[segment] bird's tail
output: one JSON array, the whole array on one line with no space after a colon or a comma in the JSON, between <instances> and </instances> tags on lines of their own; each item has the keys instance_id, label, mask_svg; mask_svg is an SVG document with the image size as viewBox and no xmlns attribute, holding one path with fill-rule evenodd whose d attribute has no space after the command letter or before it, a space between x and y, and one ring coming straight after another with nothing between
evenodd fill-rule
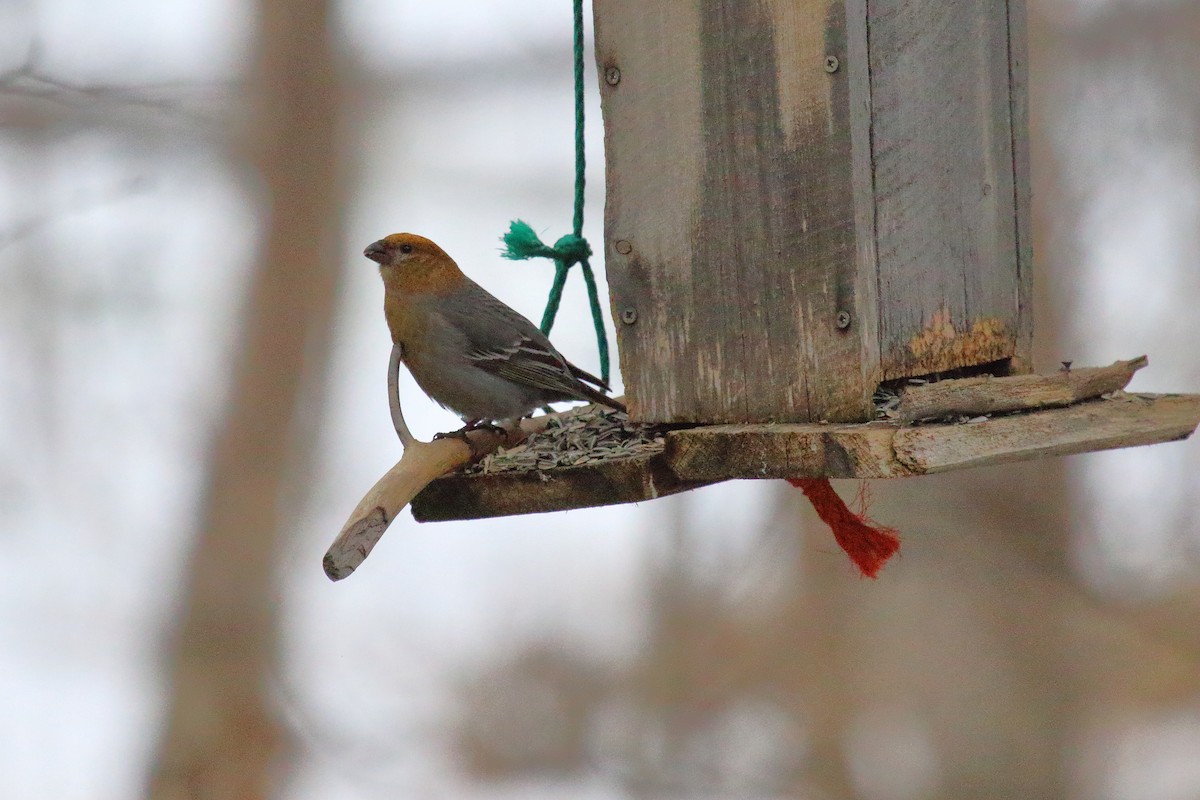
<instances>
[{"instance_id":1,"label":"bird's tail","mask_svg":"<svg viewBox=\"0 0 1200 800\"><path fill-rule=\"evenodd\" d=\"M588 400L623 413L627 413L627 409L625 405L619 401L589 386L581 381L579 385L581 392Z\"/></svg>"},{"instance_id":2,"label":"bird's tail","mask_svg":"<svg viewBox=\"0 0 1200 800\"><path fill-rule=\"evenodd\" d=\"M573 376L577 379L579 392L583 397L593 402L627 414L627 408L619 401L603 393L603 391L611 391L610 387L602 380L582 369L568 362L567 366Z\"/></svg>"}]
</instances>

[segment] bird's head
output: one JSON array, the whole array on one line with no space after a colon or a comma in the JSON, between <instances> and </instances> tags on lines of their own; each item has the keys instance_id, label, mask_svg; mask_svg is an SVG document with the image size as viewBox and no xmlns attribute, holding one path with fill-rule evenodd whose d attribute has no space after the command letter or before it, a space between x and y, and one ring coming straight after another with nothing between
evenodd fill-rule
<instances>
[{"instance_id":1,"label":"bird's head","mask_svg":"<svg viewBox=\"0 0 1200 800\"><path fill-rule=\"evenodd\" d=\"M394 233L369 245L364 251L364 256L378 264L386 284L409 290L437 291L453 288L462 276L454 260L434 242L424 237L410 233Z\"/></svg>"}]
</instances>

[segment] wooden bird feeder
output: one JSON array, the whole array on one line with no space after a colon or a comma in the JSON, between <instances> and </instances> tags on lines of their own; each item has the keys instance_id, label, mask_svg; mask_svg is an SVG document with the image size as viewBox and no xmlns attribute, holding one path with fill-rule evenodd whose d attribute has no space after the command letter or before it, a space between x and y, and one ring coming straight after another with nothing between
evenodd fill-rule
<instances>
[{"instance_id":1,"label":"wooden bird feeder","mask_svg":"<svg viewBox=\"0 0 1200 800\"><path fill-rule=\"evenodd\" d=\"M1146 359L1032 376L1031 250L1025 0L761 0L757 2L594 0L596 54L604 118L606 163L605 262L631 421L620 434L649 441L644 447L556 460L550 468L492 469L434 479L411 504L418 520L462 519L636 501L732 478L893 477L1186 438L1200 421L1200 395L1126 395L1120 391ZM411 494L355 513L382 509L385 526ZM471 460L460 441L433 444L459 450L453 461ZM476 448L493 449L499 443L480 435Z\"/></svg>"}]
</instances>

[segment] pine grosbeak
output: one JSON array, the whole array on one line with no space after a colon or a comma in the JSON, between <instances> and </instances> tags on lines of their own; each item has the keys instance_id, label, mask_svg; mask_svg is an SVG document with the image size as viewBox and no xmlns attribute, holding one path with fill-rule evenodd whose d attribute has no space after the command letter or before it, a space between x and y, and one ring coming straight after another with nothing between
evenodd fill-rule
<instances>
[{"instance_id":1,"label":"pine grosbeak","mask_svg":"<svg viewBox=\"0 0 1200 800\"><path fill-rule=\"evenodd\" d=\"M411 233L396 233L370 244L363 255L379 264L385 290L385 315L394 343L401 347L403 361L422 390L438 403L463 417L469 430L484 421L518 418L551 401L586 400L625 412L624 405L597 390L609 388L601 380L568 362L532 323L467 277L450 256L431 240Z\"/></svg>"}]
</instances>

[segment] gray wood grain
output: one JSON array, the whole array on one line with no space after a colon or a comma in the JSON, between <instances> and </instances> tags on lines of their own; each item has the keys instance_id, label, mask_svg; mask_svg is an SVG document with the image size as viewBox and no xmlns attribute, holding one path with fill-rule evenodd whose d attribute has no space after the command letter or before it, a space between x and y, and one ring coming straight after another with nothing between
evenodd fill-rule
<instances>
[{"instance_id":1,"label":"gray wood grain","mask_svg":"<svg viewBox=\"0 0 1200 800\"><path fill-rule=\"evenodd\" d=\"M1013 138L1007 3L990 0L870 0L869 17L878 264L881 297L880 328L884 376L891 378L935 372L1012 357L1016 352L1020 317L1016 219L1014 209Z\"/></svg>"},{"instance_id":2,"label":"gray wood grain","mask_svg":"<svg viewBox=\"0 0 1200 800\"><path fill-rule=\"evenodd\" d=\"M707 3L700 0L594 0L596 39L607 155L606 266L631 416L638 421L669 422L862 421L872 418L871 396L880 381L1004 361L992 369L1028 372L1031 336L1029 207L1024 0L764 0L752 3Z\"/></svg>"},{"instance_id":3,"label":"gray wood grain","mask_svg":"<svg viewBox=\"0 0 1200 800\"><path fill-rule=\"evenodd\" d=\"M596 54L602 77L610 67L621 70L616 86L601 78L607 154L606 262L631 417L664 422L859 419L869 413L872 389L862 377L874 345L854 327L838 329L837 314L845 309L856 319L871 312L857 306L856 288L869 280L859 275L851 150L849 83L846 71L825 72L826 54L847 58L843 2L708 3L696 0L647 4L638 0L596 0Z\"/></svg>"}]
</instances>

